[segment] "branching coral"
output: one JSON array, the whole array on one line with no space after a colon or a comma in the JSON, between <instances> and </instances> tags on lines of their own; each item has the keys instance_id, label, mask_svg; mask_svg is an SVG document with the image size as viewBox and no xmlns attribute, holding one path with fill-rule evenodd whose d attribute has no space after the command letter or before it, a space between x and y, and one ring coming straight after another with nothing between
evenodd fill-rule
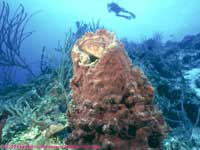
<instances>
[{"instance_id":1,"label":"branching coral","mask_svg":"<svg viewBox=\"0 0 200 150\"><path fill-rule=\"evenodd\" d=\"M21 46L24 40L31 36L32 32L25 32L25 28L31 16L27 16L29 15L25 12L23 5L20 5L14 13L12 17L11 15L10 8L8 3L4 2L0 11L0 67L4 69L7 74L4 76L8 77L8 75L12 76L14 66L15 67L19 67L19 68L27 70L31 75L34 75L31 69L22 55L21 50Z\"/></svg>"}]
</instances>

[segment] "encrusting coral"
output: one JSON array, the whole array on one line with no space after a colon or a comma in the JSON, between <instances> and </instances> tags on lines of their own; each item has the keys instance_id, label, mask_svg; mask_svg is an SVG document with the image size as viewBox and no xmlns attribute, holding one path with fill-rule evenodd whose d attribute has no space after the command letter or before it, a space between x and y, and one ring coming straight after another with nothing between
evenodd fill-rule
<instances>
[{"instance_id":1,"label":"encrusting coral","mask_svg":"<svg viewBox=\"0 0 200 150\"><path fill-rule=\"evenodd\" d=\"M162 141L167 132L167 127L160 112L156 108L153 103L154 95L154 89L145 76L140 70L132 65L131 61L126 53L122 44L117 38L115 34L102 29L97 31L96 33L87 33L82 38L77 41L72 50L72 55L74 75L71 81L71 86L73 90L73 95L74 101L71 105L67 115L69 118L69 126L72 130L72 132L66 141L66 144L73 144L82 145L91 144L100 145L104 149L110 149L119 150L123 149L130 150L147 150L148 148L152 148L160 149L162 146Z\"/></svg>"}]
</instances>

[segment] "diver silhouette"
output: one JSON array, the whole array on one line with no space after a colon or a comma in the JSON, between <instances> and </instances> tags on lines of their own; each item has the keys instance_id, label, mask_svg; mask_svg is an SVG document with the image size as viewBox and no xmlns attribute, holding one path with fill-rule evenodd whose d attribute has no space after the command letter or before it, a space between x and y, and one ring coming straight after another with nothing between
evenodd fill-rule
<instances>
[{"instance_id":1,"label":"diver silhouette","mask_svg":"<svg viewBox=\"0 0 200 150\"><path fill-rule=\"evenodd\" d=\"M135 19L136 17L133 13L128 11L121 7L117 4L113 2L112 3L108 3L107 6L107 10L108 8L109 13L112 12L114 12L116 16L123 17L130 20L131 19ZM123 15L119 13L125 13L129 15Z\"/></svg>"}]
</instances>

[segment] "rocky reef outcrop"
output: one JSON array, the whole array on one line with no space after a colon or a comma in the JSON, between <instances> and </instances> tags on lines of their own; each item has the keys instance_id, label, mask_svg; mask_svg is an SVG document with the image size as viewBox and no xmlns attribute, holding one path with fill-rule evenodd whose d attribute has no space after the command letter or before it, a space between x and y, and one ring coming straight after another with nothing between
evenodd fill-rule
<instances>
[{"instance_id":1,"label":"rocky reef outcrop","mask_svg":"<svg viewBox=\"0 0 200 150\"><path fill-rule=\"evenodd\" d=\"M135 67L132 63L125 51L122 43L117 38L115 34L104 30L99 30L95 33L87 33L82 38L77 41L72 50L72 55L74 75L71 81L71 85L73 92L73 96L74 100L67 114L69 119L69 126L72 130L72 132L66 141L66 144L71 144L82 145L91 144L100 145L104 149L108 150L109 149L119 150L123 149L130 150L146 150L150 148L161 149L161 143L167 131L166 125L161 114L153 104L154 94L154 89L142 71Z\"/></svg>"}]
</instances>

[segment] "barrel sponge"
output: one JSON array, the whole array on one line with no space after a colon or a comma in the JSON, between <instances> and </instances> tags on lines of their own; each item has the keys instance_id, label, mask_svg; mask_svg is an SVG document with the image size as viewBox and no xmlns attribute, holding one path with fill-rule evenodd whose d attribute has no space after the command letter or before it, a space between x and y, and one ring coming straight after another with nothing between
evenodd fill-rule
<instances>
[{"instance_id":1,"label":"barrel sponge","mask_svg":"<svg viewBox=\"0 0 200 150\"><path fill-rule=\"evenodd\" d=\"M149 148L153 148L158 149L162 147L161 143L167 132L167 127L161 114L153 103L154 95L154 89L142 71L133 65L125 50L123 45L117 38L115 34L104 29L98 31L95 33L86 33L82 38L77 41L72 50L73 70L74 74L70 84L73 91L73 98L74 100L67 113L69 120L69 126L72 130L72 132L66 140L66 144L73 144L84 145L88 144L99 145L104 149L110 149L119 150L123 149L132 150L145 150Z\"/></svg>"}]
</instances>

